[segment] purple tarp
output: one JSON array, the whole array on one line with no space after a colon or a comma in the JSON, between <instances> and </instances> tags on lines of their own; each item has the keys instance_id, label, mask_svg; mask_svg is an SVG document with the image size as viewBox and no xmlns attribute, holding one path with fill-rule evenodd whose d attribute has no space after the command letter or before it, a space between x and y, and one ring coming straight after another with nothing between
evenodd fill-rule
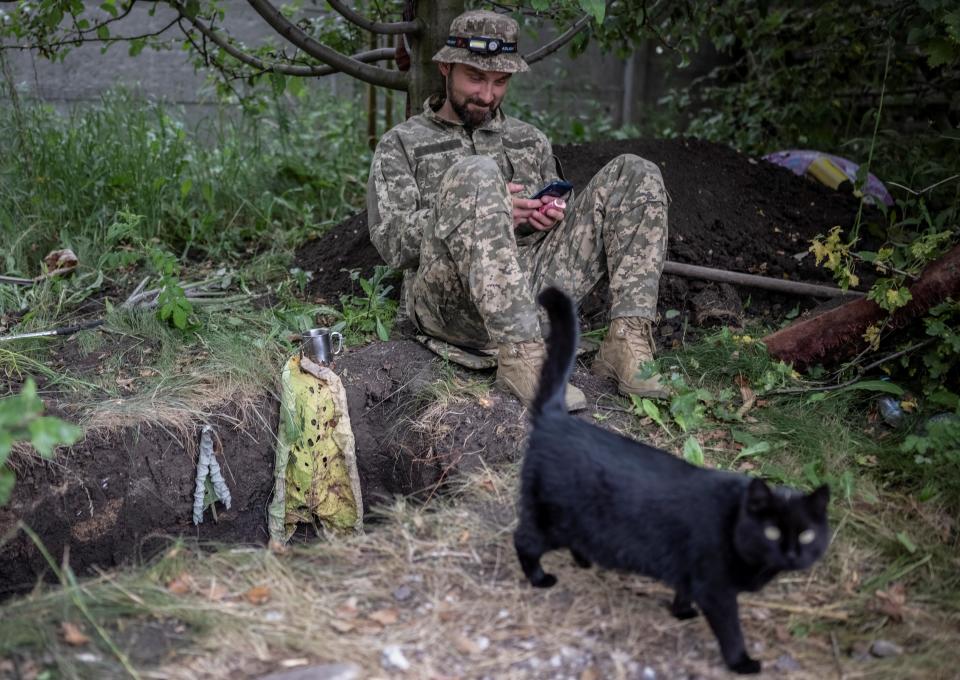
<instances>
[{"instance_id":1,"label":"purple tarp","mask_svg":"<svg viewBox=\"0 0 960 680\"><path fill-rule=\"evenodd\" d=\"M854 184L856 180L856 174L860 166L850 160L830 154L811 150L786 150L776 152L763 156L764 160L787 168L799 175L804 175L811 163L819 158L826 158L836 165L848 178ZM864 192L867 200L881 201L888 206L893 206L894 202L892 197L882 182L873 174L869 173Z\"/></svg>"}]
</instances>

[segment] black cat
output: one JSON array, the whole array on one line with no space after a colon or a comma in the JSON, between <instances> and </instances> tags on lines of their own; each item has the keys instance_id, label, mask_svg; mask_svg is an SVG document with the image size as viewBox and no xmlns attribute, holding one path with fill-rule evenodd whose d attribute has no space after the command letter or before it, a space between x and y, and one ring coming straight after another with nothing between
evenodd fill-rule
<instances>
[{"instance_id":1,"label":"black cat","mask_svg":"<svg viewBox=\"0 0 960 680\"><path fill-rule=\"evenodd\" d=\"M824 554L829 540L827 510L830 489L824 485L807 495L787 488L771 488L762 480L735 473L693 466L678 457L568 416L564 403L564 388L572 371L578 337L577 320L572 299L553 287L538 297L550 317L549 349L537 395L531 409L533 427L521 473L520 520L513 539L523 571L534 587L554 586L557 578L544 572L539 561L544 552L567 547L578 566L588 567L594 562L603 567L639 573L659 579L676 590L671 610L679 620L697 616L694 602L703 611L719 643L726 666L739 673L759 673L761 666L745 649L738 613L737 593L760 589L781 571L806 569Z\"/></svg>"}]
</instances>

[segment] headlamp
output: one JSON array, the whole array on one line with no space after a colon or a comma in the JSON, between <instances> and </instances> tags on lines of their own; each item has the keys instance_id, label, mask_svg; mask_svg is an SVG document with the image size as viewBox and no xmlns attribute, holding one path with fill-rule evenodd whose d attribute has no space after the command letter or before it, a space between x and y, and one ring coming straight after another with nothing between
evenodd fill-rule
<instances>
[{"instance_id":1,"label":"headlamp","mask_svg":"<svg viewBox=\"0 0 960 680\"><path fill-rule=\"evenodd\" d=\"M497 38L493 38L480 36L464 37L460 36L449 36L446 41L447 46L467 49L473 53L490 56L502 53L515 53L517 49L517 43L512 43L504 42Z\"/></svg>"}]
</instances>

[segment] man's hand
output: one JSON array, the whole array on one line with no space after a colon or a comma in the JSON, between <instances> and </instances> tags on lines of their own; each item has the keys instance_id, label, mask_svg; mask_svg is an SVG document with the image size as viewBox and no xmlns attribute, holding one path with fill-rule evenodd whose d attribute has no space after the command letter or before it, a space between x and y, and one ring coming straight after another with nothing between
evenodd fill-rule
<instances>
[{"instance_id":1,"label":"man's hand","mask_svg":"<svg viewBox=\"0 0 960 680\"><path fill-rule=\"evenodd\" d=\"M554 197L546 196L539 199L530 199L513 196L512 200L513 206L513 215L514 229L521 224L528 223L535 229L541 231L546 231L551 229L565 217L565 211L554 207L548 209L543 213L539 212L539 208L554 201ZM513 183L508 183L508 191L512 194L517 194L524 191L524 186Z\"/></svg>"}]
</instances>

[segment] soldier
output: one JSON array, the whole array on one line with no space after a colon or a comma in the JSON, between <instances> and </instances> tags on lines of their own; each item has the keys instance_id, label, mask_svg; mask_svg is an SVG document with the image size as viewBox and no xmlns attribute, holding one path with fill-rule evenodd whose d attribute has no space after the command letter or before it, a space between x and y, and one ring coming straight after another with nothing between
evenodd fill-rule
<instances>
[{"instance_id":1,"label":"soldier","mask_svg":"<svg viewBox=\"0 0 960 680\"><path fill-rule=\"evenodd\" d=\"M667 196L658 166L634 155L619 155L596 174L567 209L546 206L553 198L531 199L536 191L559 175L549 140L536 128L506 115L500 110L512 74L530 69L517 50L518 24L510 17L487 11L469 11L453 19L447 44L433 56L446 82L446 96L428 99L422 112L388 131L376 147L369 177L367 204L371 240L387 264L403 271L408 314L421 332L467 348L499 348L496 384L528 404L534 396L545 351L535 294L544 287L555 284L580 302L602 281L609 285L611 324L592 366L594 373L615 379L620 393L662 397L666 394L656 378L640 379L638 370L653 357L652 326L667 243ZM569 410L586 407L583 392L568 384L566 396Z\"/></svg>"}]
</instances>

